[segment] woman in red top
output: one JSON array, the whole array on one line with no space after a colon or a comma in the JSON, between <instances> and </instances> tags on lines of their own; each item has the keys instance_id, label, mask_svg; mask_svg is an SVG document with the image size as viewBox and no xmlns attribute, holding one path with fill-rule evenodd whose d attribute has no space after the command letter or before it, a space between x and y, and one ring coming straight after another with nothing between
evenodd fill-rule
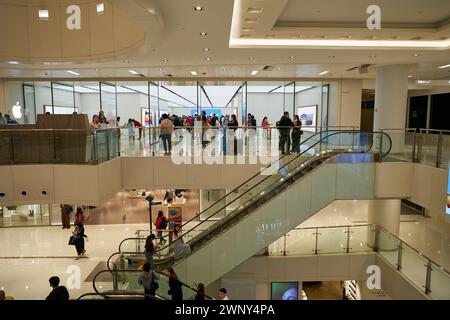
<instances>
[{"instance_id":1,"label":"woman in red top","mask_svg":"<svg viewBox=\"0 0 450 320\"><path fill-rule=\"evenodd\" d=\"M270 125L268 121L267 117L264 117L262 121L261 127L262 126L263 128L263 134L267 139L268 135L268 131L270 127Z\"/></svg>"}]
</instances>

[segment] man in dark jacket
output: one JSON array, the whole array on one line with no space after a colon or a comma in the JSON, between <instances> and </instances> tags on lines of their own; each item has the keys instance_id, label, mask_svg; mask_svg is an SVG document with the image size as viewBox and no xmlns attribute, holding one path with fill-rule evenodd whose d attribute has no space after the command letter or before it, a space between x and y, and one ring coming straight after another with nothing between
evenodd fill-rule
<instances>
[{"instance_id":1,"label":"man in dark jacket","mask_svg":"<svg viewBox=\"0 0 450 320\"><path fill-rule=\"evenodd\" d=\"M286 143L287 145L287 153L291 152L290 151L290 144L291 146L290 136L289 132L293 126L293 123L289 116L289 112L286 111L281 118L277 125L280 127L279 130L280 133L279 148L281 150L281 154L286 154L285 147Z\"/></svg>"},{"instance_id":2,"label":"man in dark jacket","mask_svg":"<svg viewBox=\"0 0 450 320\"><path fill-rule=\"evenodd\" d=\"M46 300L69 300L69 294L65 286L59 286L60 281L59 277L55 276L54 276L49 279L50 286L53 289L47 297Z\"/></svg>"}]
</instances>

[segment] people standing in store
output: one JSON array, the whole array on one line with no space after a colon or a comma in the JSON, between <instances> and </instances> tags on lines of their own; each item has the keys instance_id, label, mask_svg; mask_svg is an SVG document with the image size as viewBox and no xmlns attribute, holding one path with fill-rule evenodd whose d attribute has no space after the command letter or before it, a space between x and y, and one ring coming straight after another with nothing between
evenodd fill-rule
<instances>
[{"instance_id":1,"label":"people standing in store","mask_svg":"<svg viewBox=\"0 0 450 320\"><path fill-rule=\"evenodd\" d=\"M135 131L134 129L135 127L133 119L129 118L127 123L128 133L129 139L134 141L135 139Z\"/></svg>"},{"instance_id":2,"label":"people standing in store","mask_svg":"<svg viewBox=\"0 0 450 320\"><path fill-rule=\"evenodd\" d=\"M236 134L235 134L239 124L237 120L236 115L232 114L234 115L231 115L231 119L228 124L228 128L232 129L233 131L230 130L229 135L233 135L232 136L234 148L234 155L237 155L238 153L237 139ZM232 139L228 139L229 142Z\"/></svg>"},{"instance_id":3,"label":"people standing in store","mask_svg":"<svg viewBox=\"0 0 450 320\"><path fill-rule=\"evenodd\" d=\"M171 142L173 130L173 124L168 115L167 114L163 114L162 116L162 120L160 126L161 133L161 137L163 141L164 151L165 151L164 155L169 155L171 154L172 144L172 140Z\"/></svg>"},{"instance_id":4,"label":"people standing in store","mask_svg":"<svg viewBox=\"0 0 450 320\"><path fill-rule=\"evenodd\" d=\"M7 121L6 118L4 118L2 113L0 111L0 125L7 125Z\"/></svg>"},{"instance_id":5,"label":"people standing in store","mask_svg":"<svg viewBox=\"0 0 450 320\"><path fill-rule=\"evenodd\" d=\"M203 283L198 283L197 288L197 292L194 298L194 300L205 300L205 288Z\"/></svg>"},{"instance_id":6,"label":"people standing in store","mask_svg":"<svg viewBox=\"0 0 450 320\"><path fill-rule=\"evenodd\" d=\"M5 116L4 116L7 122L7 125L15 125L19 124L16 120L12 119L11 118L9 114L5 114Z\"/></svg>"},{"instance_id":7,"label":"people standing in store","mask_svg":"<svg viewBox=\"0 0 450 320\"><path fill-rule=\"evenodd\" d=\"M62 205L60 205L61 211L61 215L62 229L70 229L70 215L72 207L66 204Z\"/></svg>"},{"instance_id":8,"label":"people standing in store","mask_svg":"<svg viewBox=\"0 0 450 320\"><path fill-rule=\"evenodd\" d=\"M154 249L154 244L153 242L155 238L155 236L152 232L146 239L145 246L145 254L147 262L150 266L151 270L153 267L153 255L155 250Z\"/></svg>"},{"instance_id":9,"label":"people standing in store","mask_svg":"<svg viewBox=\"0 0 450 320\"><path fill-rule=\"evenodd\" d=\"M262 121L261 125L263 129L263 136L264 138L268 138L269 135L268 134L269 128L270 130L270 125L268 120L266 116L265 116Z\"/></svg>"},{"instance_id":10,"label":"people standing in store","mask_svg":"<svg viewBox=\"0 0 450 320\"><path fill-rule=\"evenodd\" d=\"M100 124L98 115L93 115L92 121L91 124L91 128L96 129L100 128L101 126L101 124Z\"/></svg>"},{"instance_id":11,"label":"people standing in store","mask_svg":"<svg viewBox=\"0 0 450 320\"><path fill-rule=\"evenodd\" d=\"M164 215L163 211L159 209L158 214L155 224L156 229L158 230L157 233L159 239L161 244L165 243L166 241L163 236L163 229L164 231L167 227L167 219Z\"/></svg>"},{"instance_id":12,"label":"people standing in store","mask_svg":"<svg viewBox=\"0 0 450 320\"><path fill-rule=\"evenodd\" d=\"M292 152L296 153L300 153L300 141L302 133L303 133L302 128L302 123L300 120L298 115L294 115L293 125L292 134Z\"/></svg>"},{"instance_id":13,"label":"people standing in store","mask_svg":"<svg viewBox=\"0 0 450 320\"><path fill-rule=\"evenodd\" d=\"M60 278L56 276L52 276L49 280L50 288L51 286L52 290L48 296L47 295L46 300L69 300L69 294L67 288L64 286L59 286L60 282Z\"/></svg>"},{"instance_id":14,"label":"people standing in store","mask_svg":"<svg viewBox=\"0 0 450 320\"><path fill-rule=\"evenodd\" d=\"M144 287L145 299L146 300L151 300L156 294L156 292L157 288L155 287L156 281L156 280L160 279L160 275L152 270L152 269L149 263L145 263L143 266L143 273L139 276L138 283Z\"/></svg>"},{"instance_id":15,"label":"people standing in store","mask_svg":"<svg viewBox=\"0 0 450 320\"><path fill-rule=\"evenodd\" d=\"M132 120L134 124L135 128L138 128L139 136L137 140L140 140L142 136L143 124L138 121L134 119L132 119Z\"/></svg>"},{"instance_id":16,"label":"people standing in store","mask_svg":"<svg viewBox=\"0 0 450 320\"><path fill-rule=\"evenodd\" d=\"M172 296L172 300L175 301L179 301L183 300L182 285L183 284L179 281L178 277L173 268L170 267L167 269L169 273L169 288L168 294Z\"/></svg>"},{"instance_id":17,"label":"people standing in store","mask_svg":"<svg viewBox=\"0 0 450 320\"><path fill-rule=\"evenodd\" d=\"M99 121L101 125L102 128L106 128L109 124L109 122L106 118L104 114L104 112L102 109L99 113Z\"/></svg>"},{"instance_id":18,"label":"people standing in store","mask_svg":"<svg viewBox=\"0 0 450 320\"><path fill-rule=\"evenodd\" d=\"M281 150L281 154L283 155L290 152L291 141L290 140L290 131L292 126L293 128L293 123L289 116L289 112L285 111L283 115L278 123L280 135L279 148ZM287 144L287 148L286 150L286 146Z\"/></svg>"}]
</instances>

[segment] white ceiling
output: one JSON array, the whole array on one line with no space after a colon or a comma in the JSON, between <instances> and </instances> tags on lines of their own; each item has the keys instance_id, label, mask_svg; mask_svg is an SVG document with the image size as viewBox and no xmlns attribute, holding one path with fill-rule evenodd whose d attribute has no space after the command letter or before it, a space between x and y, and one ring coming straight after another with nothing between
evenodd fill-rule
<instances>
[{"instance_id":1,"label":"white ceiling","mask_svg":"<svg viewBox=\"0 0 450 320\"><path fill-rule=\"evenodd\" d=\"M437 69L438 66L450 63L450 50L421 50L327 49L271 48L230 48L229 43L234 1L230 0L154 0L164 20L164 27L161 39L154 43L150 41L133 55L123 56L107 61L70 61L48 64L43 63L11 65L4 61L0 63L0 77L33 78L48 79L52 78L83 79L113 78L120 79L144 79L128 72L133 70L147 77L153 78L157 77L171 79L166 75L170 74L175 78L244 78L248 79L279 78L374 78L376 67L388 64L409 64L410 74L415 78L450 80L450 69ZM272 24L264 25L264 28L273 28L276 21L287 21L324 23L335 22L361 22L366 14L360 12L366 5L367 0L341 0L337 1L315 0L267 0L263 1L247 0L249 4L256 7L264 4L275 6L285 2L286 6L278 9L277 14L271 16ZM377 0L372 0L369 4L379 4L382 8L382 19L390 23L434 23L450 15L450 1L446 0ZM371 64L367 74L359 74L358 70L345 71L361 64ZM284 37L297 35L286 28L277 28L276 33ZM261 70L266 65L276 66L274 70L266 72ZM204 10L199 12L192 9L197 5L203 6ZM70 75L67 70L77 71L81 76ZM322 77L317 74L330 69L330 73ZM249 74L254 70L260 71L254 77ZM199 76L193 77L190 71L197 71ZM321 35L320 28L315 30L315 34ZM207 36L201 36L199 32L208 32ZM412 30L408 36L412 37L416 31ZM269 11L264 11L262 15L269 15ZM321 28L326 32L330 28ZM210 49L207 53L204 48Z\"/></svg>"}]
</instances>

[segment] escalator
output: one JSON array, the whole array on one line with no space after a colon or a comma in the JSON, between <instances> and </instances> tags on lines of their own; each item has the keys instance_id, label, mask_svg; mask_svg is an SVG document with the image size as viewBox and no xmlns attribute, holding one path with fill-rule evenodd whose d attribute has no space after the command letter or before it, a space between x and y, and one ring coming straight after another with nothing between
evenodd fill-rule
<instances>
[{"instance_id":1,"label":"escalator","mask_svg":"<svg viewBox=\"0 0 450 320\"><path fill-rule=\"evenodd\" d=\"M171 265L185 283L201 282L207 285L219 278L247 259L260 251L284 234L336 199L374 199L375 163L379 157L389 153L391 146L390 137L382 132L337 131L329 130L314 134L302 142L300 154L283 156L246 181L215 203L184 224L184 227L201 217L207 217L194 227L186 230L181 237L190 246L191 252L180 260L173 259L178 247L174 243L161 247L155 254L155 268L162 271ZM113 272L119 265L124 266L124 259L133 255L143 257L143 253L123 251L115 254L108 260L109 272ZM126 263L126 269L136 269L136 258ZM125 240L138 242L146 239L138 238Z\"/></svg>"}]
</instances>

